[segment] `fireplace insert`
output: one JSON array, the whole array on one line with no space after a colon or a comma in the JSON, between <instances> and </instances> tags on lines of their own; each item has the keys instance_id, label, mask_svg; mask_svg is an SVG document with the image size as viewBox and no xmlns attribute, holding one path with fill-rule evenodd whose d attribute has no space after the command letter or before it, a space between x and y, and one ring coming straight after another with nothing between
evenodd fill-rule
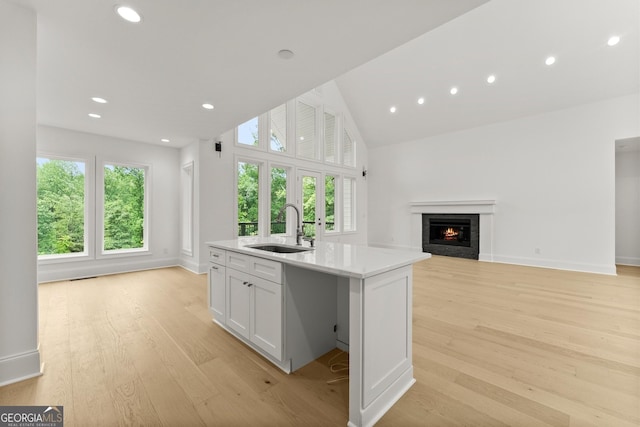
<instances>
[{"instance_id":1,"label":"fireplace insert","mask_svg":"<svg viewBox=\"0 0 640 427\"><path fill-rule=\"evenodd\" d=\"M423 224L422 231L423 251L438 255L450 256L474 259L478 259L479 253L479 214L423 214L422 219Z\"/></svg>"}]
</instances>

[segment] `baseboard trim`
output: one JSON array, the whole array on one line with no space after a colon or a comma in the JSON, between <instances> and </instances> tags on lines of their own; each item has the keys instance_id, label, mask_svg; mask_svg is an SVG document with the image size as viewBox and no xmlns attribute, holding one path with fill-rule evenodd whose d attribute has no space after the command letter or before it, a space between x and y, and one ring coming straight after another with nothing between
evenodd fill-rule
<instances>
[{"instance_id":1,"label":"baseboard trim","mask_svg":"<svg viewBox=\"0 0 640 427\"><path fill-rule=\"evenodd\" d=\"M12 356L0 359L0 387L42 375L42 367L40 363L40 354L38 349L35 350Z\"/></svg>"},{"instance_id":2,"label":"baseboard trim","mask_svg":"<svg viewBox=\"0 0 640 427\"><path fill-rule=\"evenodd\" d=\"M571 271L610 275L617 275L615 264L611 265L607 265L580 263L575 262L523 257L519 257L499 255L493 254L493 262L526 266L546 268Z\"/></svg>"},{"instance_id":3,"label":"baseboard trim","mask_svg":"<svg viewBox=\"0 0 640 427\"><path fill-rule=\"evenodd\" d=\"M60 268L61 264L56 264L53 269L50 265L38 267L38 283L50 282L116 274L176 266L180 264L178 258L164 258L149 260L142 260L137 257L133 257L136 259L117 262L110 260L92 262L91 265L81 265L75 262L70 263Z\"/></svg>"},{"instance_id":4,"label":"baseboard trim","mask_svg":"<svg viewBox=\"0 0 640 427\"><path fill-rule=\"evenodd\" d=\"M640 266L640 258L634 257L630 257L616 256L616 264L620 265L633 266Z\"/></svg>"},{"instance_id":5,"label":"baseboard trim","mask_svg":"<svg viewBox=\"0 0 640 427\"><path fill-rule=\"evenodd\" d=\"M199 264L189 259L181 258L179 262L179 266L193 273L197 274L201 274L200 271Z\"/></svg>"}]
</instances>

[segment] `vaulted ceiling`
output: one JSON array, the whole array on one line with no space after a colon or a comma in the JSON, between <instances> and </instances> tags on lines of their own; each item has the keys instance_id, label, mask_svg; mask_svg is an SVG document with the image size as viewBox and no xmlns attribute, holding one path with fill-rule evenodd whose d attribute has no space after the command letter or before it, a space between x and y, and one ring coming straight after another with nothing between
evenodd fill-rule
<instances>
[{"instance_id":1,"label":"vaulted ceiling","mask_svg":"<svg viewBox=\"0 0 640 427\"><path fill-rule=\"evenodd\" d=\"M126 3L141 12L142 21L136 25L122 20L115 12L116 0L11 0L38 12L38 122L46 125L178 147L198 139L213 138L252 117L329 80L336 79L365 142L371 147L424 137L639 91L640 3L636 0L372 0L365 1L345 0L302 1L298 0L199 0L179 1L133 0ZM284 48L293 51L293 58L283 60L277 53ZM606 46L611 35L621 36L617 46ZM543 64L549 54L557 58L553 67ZM107 104L96 104L91 97L105 97ZM497 77L493 85L485 81L490 73ZM201 108L205 102L215 105L213 111ZM455 85L460 90L454 97L448 91ZM88 117L88 113L100 114L100 119Z\"/></svg>"}]
</instances>

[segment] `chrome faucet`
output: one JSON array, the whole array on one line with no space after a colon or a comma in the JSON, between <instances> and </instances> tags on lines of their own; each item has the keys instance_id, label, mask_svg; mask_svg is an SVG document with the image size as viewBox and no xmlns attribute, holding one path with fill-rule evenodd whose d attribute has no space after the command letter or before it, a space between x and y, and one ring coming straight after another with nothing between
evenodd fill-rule
<instances>
[{"instance_id":1,"label":"chrome faucet","mask_svg":"<svg viewBox=\"0 0 640 427\"><path fill-rule=\"evenodd\" d=\"M281 220L283 212L285 211L287 207L293 207L295 210L297 215L296 244L302 246L302 237L303 237L301 217L298 207L290 203L286 203L279 212L277 219L279 221Z\"/></svg>"}]
</instances>

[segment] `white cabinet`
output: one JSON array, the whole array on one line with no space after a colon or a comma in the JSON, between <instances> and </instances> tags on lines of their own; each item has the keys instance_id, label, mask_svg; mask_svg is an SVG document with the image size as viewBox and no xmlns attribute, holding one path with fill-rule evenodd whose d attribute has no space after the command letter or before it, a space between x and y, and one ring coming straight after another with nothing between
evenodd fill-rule
<instances>
[{"instance_id":1,"label":"white cabinet","mask_svg":"<svg viewBox=\"0 0 640 427\"><path fill-rule=\"evenodd\" d=\"M227 302L227 326L234 331L252 343L278 360L282 360L282 349L283 323L282 284L269 281L247 273L229 268L227 272L228 295Z\"/></svg>"},{"instance_id":2,"label":"white cabinet","mask_svg":"<svg viewBox=\"0 0 640 427\"><path fill-rule=\"evenodd\" d=\"M223 324L226 322L226 270L225 265L226 251L213 248L209 248L209 277L208 298L209 308L216 321Z\"/></svg>"},{"instance_id":3,"label":"white cabinet","mask_svg":"<svg viewBox=\"0 0 640 427\"><path fill-rule=\"evenodd\" d=\"M209 247L209 308L216 321L225 328L257 349L279 361L283 361L284 333L284 303L282 264L278 262L236 252Z\"/></svg>"},{"instance_id":4,"label":"white cabinet","mask_svg":"<svg viewBox=\"0 0 640 427\"><path fill-rule=\"evenodd\" d=\"M227 320L227 326L248 340L250 337L250 307L251 291L248 280L250 276L242 272L234 270L230 268L227 274L228 293L226 302L228 315Z\"/></svg>"},{"instance_id":5,"label":"white cabinet","mask_svg":"<svg viewBox=\"0 0 640 427\"><path fill-rule=\"evenodd\" d=\"M210 264L209 271L209 307L211 312L216 320L221 323L225 323L226 309L226 268L220 265Z\"/></svg>"},{"instance_id":6,"label":"white cabinet","mask_svg":"<svg viewBox=\"0 0 640 427\"><path fill-rule=\"evenodd\" d=\"M259 347L279 360L283 358L283 302L282 285L262 279L256 278L253 282L252 291L250 325L250 340Z\"/></svg>"}]
</instances>

